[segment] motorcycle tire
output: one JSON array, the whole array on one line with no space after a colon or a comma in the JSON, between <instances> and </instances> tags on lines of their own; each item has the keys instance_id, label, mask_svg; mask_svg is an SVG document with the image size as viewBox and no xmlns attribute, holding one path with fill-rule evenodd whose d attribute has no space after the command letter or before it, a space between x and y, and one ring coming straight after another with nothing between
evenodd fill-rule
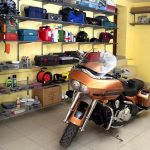
<instances>
[{"instance_id":1,"label":"motorcycle tire","mask_svg":"<svg viewBox=\"0 0 150 150\"><path fill-rule=\"evenodd\" d=\"M73 140L77 134L79 129L79 126L75 125L71 123L69 123L64 132L62 137L60 141L60 145L65 148L69 147Z\"/></svg>"}]
</instances>

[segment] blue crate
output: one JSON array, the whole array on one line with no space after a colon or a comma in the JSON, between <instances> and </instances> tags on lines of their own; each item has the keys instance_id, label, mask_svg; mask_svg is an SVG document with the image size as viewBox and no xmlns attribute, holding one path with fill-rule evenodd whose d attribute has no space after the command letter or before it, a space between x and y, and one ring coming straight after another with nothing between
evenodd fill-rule
<instances>
[{"instance_id":1,"label":"blue crate","mask_svg":"<svg viewBox=\"0 0 150 150\"><path fill-rule=\"evenodd\" d=\"M38 41L38 36L25 36L21 35L20 37L19 35L19 41L29 41L34 42Z\"/></svg>"},{"instance_id":2,"label":"blue crate","mask_svg":"<svg viewBox=\"0 0 150 150\"><path fill-rule=\"evenodd\" d=\"M22 36L20 35L29 36L37 36L38 35L38 31L37 30L27 29L19 29L18 31L18 35Z\"/></svg>"}]
</instances>

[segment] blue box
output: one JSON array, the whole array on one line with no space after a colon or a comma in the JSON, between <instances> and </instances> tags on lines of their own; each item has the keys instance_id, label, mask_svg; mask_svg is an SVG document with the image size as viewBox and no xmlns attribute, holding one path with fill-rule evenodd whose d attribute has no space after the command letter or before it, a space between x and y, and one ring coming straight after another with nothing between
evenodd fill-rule
<instances>
[{"instance_id":1,"label":"blue box","mask_svg":"<svg viewBox=\"0 0 150 150\"><path fill-rule=\"evenodd\" d=\"M77 2L77 4L83 6L91 8L95 8L93 9L97 8L98 5L90 3L91 2Z\"/></svg>"},{"instance_id":2,"label":"blue box","mask_svg":"<svg viewBox=\"0 0 150 150\"><path fill-rule=\"evenodd\" d=\"M28 36L24 35L26 36L21 35L20 37L19 35L19 41L29 41L34 42L38 41L38 36Z\"/></svg>"},{"instance_id":3,"label":"blue box","mask_svg":"<svg viewBox=\"0 0 150 150\"><path fill-rule=\"evenodd\" d=\"M25 29L19 29L18 32L19 37L20 35L29 36L38 36L38 31L37 30Z\"/></svg>"},{"instance_id":4,"label":"blue box","mask_svg":"<svg viewBox=\"0 0 150 150\"><path fill-rule=\"evenodd\" d=\"M25 12L25 16L28 17L35 18L46 19L46 16L47 10L42 8L29 6L30 7L25 7L24 10Z\"/></svg>"}]
</instances>

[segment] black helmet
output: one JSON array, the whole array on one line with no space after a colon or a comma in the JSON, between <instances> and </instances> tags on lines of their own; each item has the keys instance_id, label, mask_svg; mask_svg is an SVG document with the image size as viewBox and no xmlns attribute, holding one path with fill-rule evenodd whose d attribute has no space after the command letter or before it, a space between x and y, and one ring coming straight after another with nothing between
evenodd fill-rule
<instances>
[{"instance_id":1,"label":"black helmet","mask_svg":"<svg viewBox=\"0 0 150 150\"><path fill-rule=\"evenodd\" d=\"M92 38L91 37L90 42L94 42L95 43L100 42L100 40L96 38Z\"/></svg>"},{"instance_id":2,"label":"black helmet","mask_svg":"<svg viewBox=\"0 0 150 150\"><path fill-rule=\"evenodd\" d=\"M100 26L104 25L103 24L103 22L109 22L109 19L105 16L98 16L94 18L98 21Z\"/></svg>"},{"instance_id":3,"label":"black helmet","mask_svg":"<svg viewBox=\"0 0 150 150\"><path fill-rule=\"evenodd\" d=\"M79 42L89 42L89 38L87 33L85 31L81 31L77 34L76 39L76 41Z\"/></svg>"}]
</instances>

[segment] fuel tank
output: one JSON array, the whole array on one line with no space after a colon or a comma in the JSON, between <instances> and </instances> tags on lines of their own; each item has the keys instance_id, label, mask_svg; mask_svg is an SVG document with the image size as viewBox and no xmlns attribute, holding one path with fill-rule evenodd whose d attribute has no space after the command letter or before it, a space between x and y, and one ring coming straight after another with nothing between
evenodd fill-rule
<instances>
[{"instance_id":1,"label":"fuel tank","mask_svg":"<svg viewBox=\"0 0 150 150\"><path fill-rule=\"evenodd\" d=\"M112 100L117 98L123 91L123 86L121 82L121 81L114 79L99 79L93 78L89 75L83 72L84 71L76 70L72 69L70 72L70 76L69 74L70 80L75 80L87 86L89 90L89 93L88 93L90 97L94 99L105 100Z\"/></svg>"}]
</instances>

